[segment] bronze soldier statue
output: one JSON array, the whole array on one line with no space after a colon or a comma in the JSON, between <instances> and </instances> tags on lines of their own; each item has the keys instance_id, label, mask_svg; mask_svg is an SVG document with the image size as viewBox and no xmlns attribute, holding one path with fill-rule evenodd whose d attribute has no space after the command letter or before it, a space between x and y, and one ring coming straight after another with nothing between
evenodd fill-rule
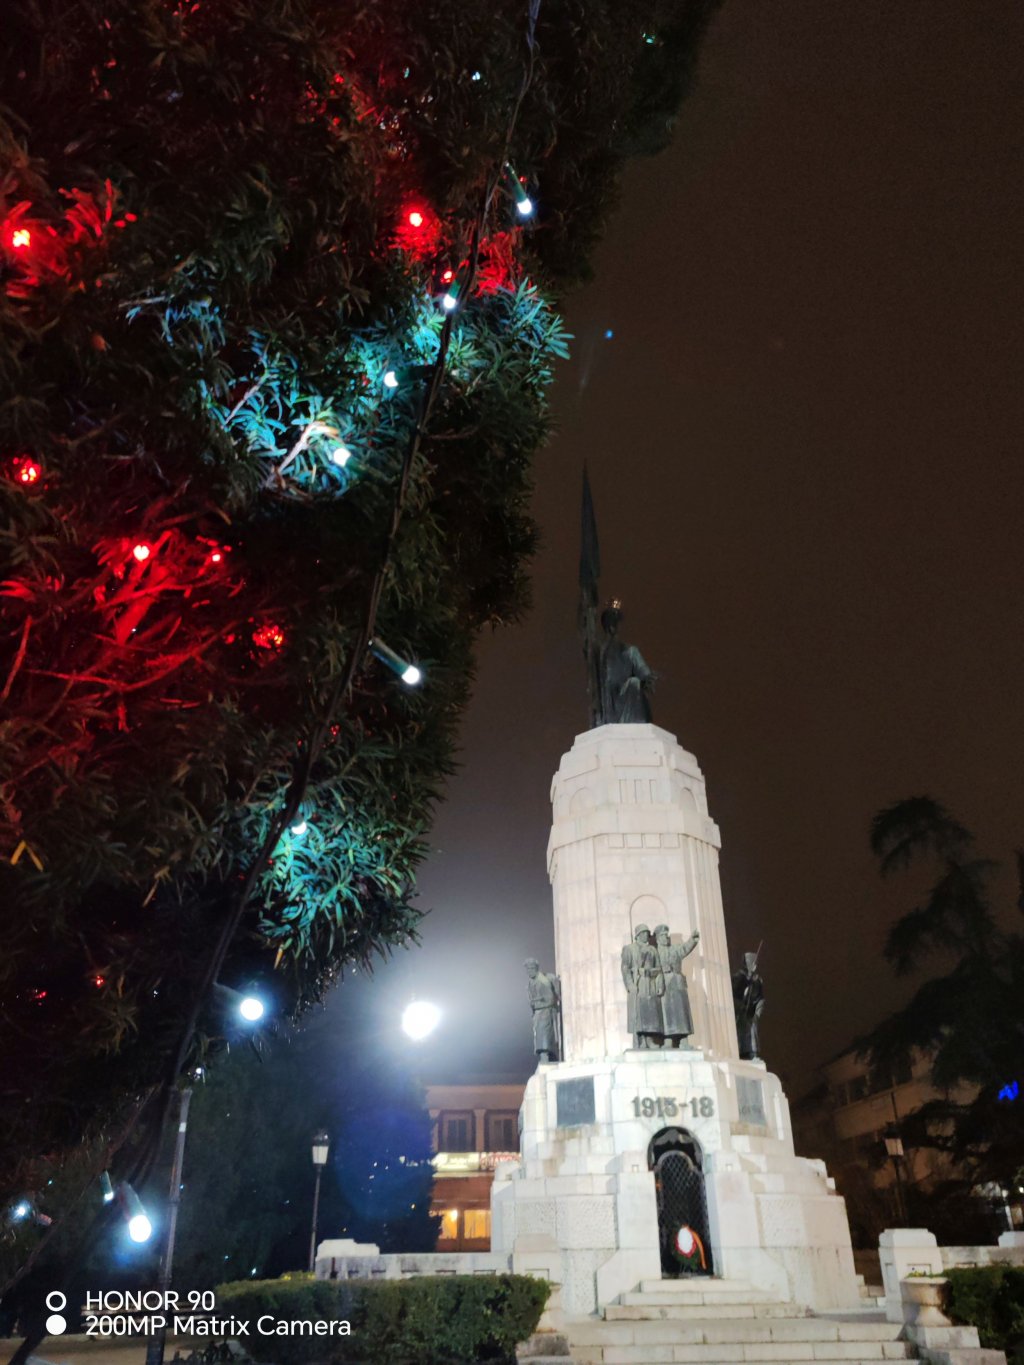
<instances>
[{"instance_id":1,"label":"bronze soldier statue","mask_svg":"<svg viewBox=\"0 0 1024 1365\"><path fill-rule=\"evenodd\" d=\"M733 975L732 982L740 1056L743 1060L760 1060L759 1022L764 1009L764 990L763 981L757 969L759 953L745 953L744 966Z\"/></svg>"},{"instance_id":2,"label":"bronze soldier statue","mask_svg":"<svg viewBox=\"0 0 1024 1365\"><path fill-rule=\"evenodd\" d=\"M689 1002L687 982L682 972L682 962L697 946L700 936L697 930L682 944L672 945L668 925L658 925L654 932L656 945L664 981L664 992L662 1004L664 1048L680 1048L693 1033L693 1020Z\"/></svg>"},{"instance_id":3,"label":"bronze soldier statue","mask_svg":"<svg viewBox=\"0 0 1024 1365\"><path fill-rule=\"evenodd\" d=\"M662 1025L661 999L664 993L664 978L656 946L652 942L649 928L642 923L635 927L633 941L623 947L621 954L621 971L627 994L627 1028L633 1035L633 1046L640 1049L649 1049L660 1046Z\"/></svg>"},{"instance_id":4,"label":"bronze soldier statue","mask_svg":"<svg viewBox=\"0 0 1024 1365\"><path fill-rule=\"evenodd\" d=\"M649 723L652 719L649 696L656 677L636 647L626 644L619 638L618 630L622 617L621 603L617 598L598 616L600 556L596 524L588 477L584 469L582 498L579 624L586 664L591 728L607 724L626 723Z\"/></svg>"},{"instance_id":5,"label":"bronze soldier statue","mask_svg":"<svg viewBox=\"0 0 1024 1365\"><path fill-rule=\"evenodd\" d=\"M528 959L524 964L528 977L528 993L532 1014L534 1049L540 1064L560 1060L560 982L556 975L540 972L538 960Z\"/></svg>"},{"instance_id":6,"label":"bronze soldier statue","mask_svg":"<svg viewBox=\"0 0 1024 1365\"><path fill-rule=\"evenodd\" d=\"M652 718L649 693L654 683L654 675L637 648L620 641L617 629L622 618L621 603L616 598L600 617L605 638L599 649L600 723L650 723Z\"/></svg>"}]
</instances>

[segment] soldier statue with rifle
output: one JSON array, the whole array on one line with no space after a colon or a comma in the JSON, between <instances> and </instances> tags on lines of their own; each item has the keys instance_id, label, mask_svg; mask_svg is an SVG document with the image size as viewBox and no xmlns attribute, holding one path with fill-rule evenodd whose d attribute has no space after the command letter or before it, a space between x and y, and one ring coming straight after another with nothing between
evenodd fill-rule
<instances>
[{"instance_id":1,"label":"soldier statue with rifle","mask_svg":"<svg viewBox=\"0 0 1024 1365\"><path fill-rule=\"evenodd\" d=\"M764 990L763 981L758 971L758 962L762 944L756 953L745 953L743 967L733 974L732 982L740 1058L746 1060L760 1060L760 1040L759 1033L760 1019L764 1009Z\"/></svg>"}]
</instances>

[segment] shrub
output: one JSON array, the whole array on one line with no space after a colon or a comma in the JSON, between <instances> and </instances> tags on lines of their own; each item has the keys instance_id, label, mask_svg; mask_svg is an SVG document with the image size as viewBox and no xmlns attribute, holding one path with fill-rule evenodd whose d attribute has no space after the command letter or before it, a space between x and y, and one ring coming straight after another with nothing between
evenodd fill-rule
<instances>
[{"instance_id":1,"label":"shrub","mask_svg":"<svg viewBox=\"0 0 1024 1365\"><path fill-rule=\"evenodd\" d=\"M504 1274L492 1276L455 1275L384 1281L289 1281L241 1282L221 1286L217 1292L218 1313L251 1323L245 1345L255 1360L294 1365L321 1360L336 1365L474 1365L478 1362L512 1362L516 1345L534 1332L551 1289L547 1281L527 1276ZM351 1324L351 1336L260 1335L255 1324L262 1314L288 1322L346 1320Z\"/></svg>"},{"instance_id":2,"label":"shrub","mask_svg":"<svg viewBox=\"0 0 1024 1365\"><path fill-rule=\"evenodd\" d=\"M955 1322L977 1326L982 1347L1004 1350L1012 1361L1024 1361L1024 1266L994 1265L984 1267L952 1269L948 1272L949 1290L948 1314Z\"/></svg>"}]
</instances>

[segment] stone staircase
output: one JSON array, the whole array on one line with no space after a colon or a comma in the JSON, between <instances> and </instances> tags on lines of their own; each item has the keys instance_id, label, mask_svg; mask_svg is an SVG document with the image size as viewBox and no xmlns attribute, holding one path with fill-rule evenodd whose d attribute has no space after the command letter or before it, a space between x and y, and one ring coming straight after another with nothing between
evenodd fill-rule
<instances>
[{"instance_id":1,"label":"stone staircase","mask_svg":"<svg viewBox=\"0 0 1024 1365\"><path fill-rule=\"evenodd\" d=\"M698 1280L644 1280L636 1291L622 1295L620 1302L606 1307L601 1318L566 1323L564 1329L573 1361L581 1365L661 1365L665 1361L700 1365L788 1365L806 1361L865 1365L894 1360L918 1360L916 1348L900 1338L900 1326L884 1321L881 1314L868 1308L827 1316L814 1315L794 1304L782 1303L737 1281Z\"/></svg>"}]
</instances>

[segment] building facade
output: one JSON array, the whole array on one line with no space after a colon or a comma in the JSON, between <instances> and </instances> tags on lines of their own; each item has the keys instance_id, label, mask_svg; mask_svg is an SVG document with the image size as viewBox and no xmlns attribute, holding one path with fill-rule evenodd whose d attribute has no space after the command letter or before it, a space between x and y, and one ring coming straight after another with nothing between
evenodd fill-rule
<instances>
[{"instance_id":1,"label":"building facade","mask_svg":"<svg viewBox=\"0 0 1024 1365\"><path fill-rule=\"evenodd\" d=\"M791 1108L796 1149L807 1156L824 1159L847 1203L854 1245L864 1248L876 1246L879 1233L886 1227L921 1224L922 1218L938 1219L939 1211L931 1206L930 1196L946 1182L955 1181L960 1173L946 1154L932 1147L916 1147L904 1139L903 1121L928 1102L946 1097L931 1083L931 1059L918 1053L892 1072L877 1070L850 1048L819 1068L822 1078L818 1086ZM1021 1212L1015 1204L1011 1193L1005 1215L1013 1227L1019 1223ZM991 1198L980 1190L978 1217L987 1218ZM971 1096L966 1092L953 1094L953 1099L966 1100Z\"/></svg>"},{"instance_id":2,"label":"building facade","mask_svg":"<svg viewBox=\"0 0 1024 1365\"><path fill-rule=\"evenodd\" d=\"M490 1194L496 1162L513 1158L519 1153L519 1112L525 1089L524 1083L468 1085L427 1085L427 1103L433 1125L435 1175L431 1211L441 1216L438 1251L489 1251L491 1246Z\"/></svg>"}]
</instances>

